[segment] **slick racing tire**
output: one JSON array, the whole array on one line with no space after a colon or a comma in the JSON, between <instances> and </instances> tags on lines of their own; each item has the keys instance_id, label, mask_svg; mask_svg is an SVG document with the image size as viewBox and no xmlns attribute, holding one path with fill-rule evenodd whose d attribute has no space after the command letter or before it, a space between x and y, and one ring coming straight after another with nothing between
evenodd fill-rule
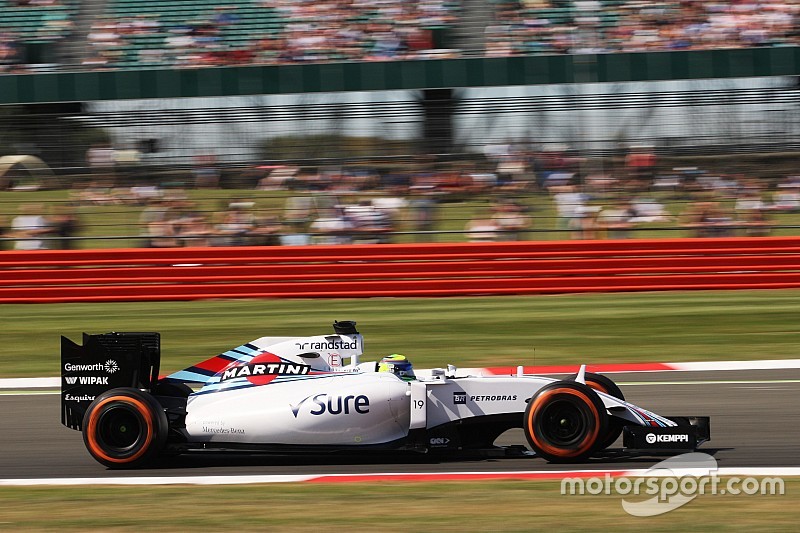
<instances>
[{"instance_id":1,"label":"slick racing tire","mask_svg":"<svg viewBox=\"0 0 800 533\"><path fill-rule=\"evenodd\" d=\"M553 463L579 462L590 456L604 440L608 430L608 416L602 402L593 389L586 385L570 381L558 381L542 387L530 400L524 414L523 428L528 442L535 453Z\"/></svg>"},{"instance_id":2,"label":"slick racing tire","mask_svg":"<svg viewBox=\"0 0 800 533\"><path fill-rule=\"evenodd\" d=\"M619 387L609 378L604 375L586 372L584 376L586 385L597 391L603 392L624 402L625 398ZM606 449L617 441L623 430L623 423L620 419L610 418L608 432L605 438L598 447L598 450ZM578 378L576 374L572 379Z\"/></svg>"},{"instance_id":3,"label":"slick racing tire","mask_svg":"<svg viewBox=\"0 0 800 533\"><path fill-rule=\"evenodd\" d=\"M623 401L624 401L624 395L618 386L611 379L604 375L589 372L585 372L584 376L586 384L593 389L603 392ZM574 380L577 376L577 375L572 378Z\"/></svg>"},{"instance_id":4,"label":"slick racing tire","mask_svg":"<svg viewBox=\"0 0 800 533\"><path fill-rule=\"evenodd\" d=\"M133 388L116 388L107 391L98 396L88 408L83 418L83 438L88 451L99 462L110 468L119 469L140 467L151 460L162 450L166 441L168 429L168 422L163 409L157 401L149 394Z\"/></svg>"}]
</instances>

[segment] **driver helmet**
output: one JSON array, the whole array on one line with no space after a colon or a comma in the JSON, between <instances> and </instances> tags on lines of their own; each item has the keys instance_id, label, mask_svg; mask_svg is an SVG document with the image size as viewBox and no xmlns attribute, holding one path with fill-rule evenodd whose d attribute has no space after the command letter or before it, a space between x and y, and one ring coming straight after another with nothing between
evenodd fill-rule
<instances>
[{"instance_id":1,"label":"driver helmet","mask_svg":"<svg viewBox=\"0 0 800 533\"><path fill-rule=\"evenodd\" d=\"M379 363L378 368L378 372L390 372L402 379L408 381L416 379L413 369L413 366L406 356L399 354L393 354L383 358Z\"/></svg>"}]
</instances>

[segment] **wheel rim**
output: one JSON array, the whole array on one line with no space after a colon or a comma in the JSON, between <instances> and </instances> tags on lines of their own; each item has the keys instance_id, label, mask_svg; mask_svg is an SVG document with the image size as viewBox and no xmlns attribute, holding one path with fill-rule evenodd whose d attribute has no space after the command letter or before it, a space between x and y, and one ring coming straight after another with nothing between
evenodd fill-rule
<instances>
[{"instance_id":1,"label":"wheel rim","mask_svg":"<svg viewBox=\"0 0 800 533\"><path fill-rule=\"evenodd\" d=\"M553 445L563 448L568 448L578 445L585 439L587 431L590 425L590 418L580 404L568 399L562 399L551 402L543 410L540 425L540 434Z\"/></svg>"},{"instance_id":2,"label":"wheel rim","mask_svg":"<svg viewBox=\"0 0 800 533\"><path fill-rule=\"evenodd\" d=\"M110 407L99 416L97 437L101 445L108 451L117 454L123 454L135 450L142 439L144 423L139 413L134 409L121 405Z\"/></svg>"}]
</instances>

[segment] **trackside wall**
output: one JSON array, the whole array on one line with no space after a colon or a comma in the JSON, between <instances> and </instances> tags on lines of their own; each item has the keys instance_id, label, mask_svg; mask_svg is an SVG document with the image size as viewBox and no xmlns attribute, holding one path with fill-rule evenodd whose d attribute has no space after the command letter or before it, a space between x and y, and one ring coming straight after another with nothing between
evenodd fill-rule
<instances>
[{"instance_id":1,"label":"trackside wall","mask_svg":"<svg viewBox=\"0 0 800 533\"><path fill-rule=\"evenodd\" d=\"M800 237L757 238L681 239L476 243L430 243L422 244L150 249L116 249L53 251L8 251L0 254L0 303L43 303L64 302L189 300L215 298L320 298L452 296L674 290L800 288Z\"/></svg>"}]
</instances>

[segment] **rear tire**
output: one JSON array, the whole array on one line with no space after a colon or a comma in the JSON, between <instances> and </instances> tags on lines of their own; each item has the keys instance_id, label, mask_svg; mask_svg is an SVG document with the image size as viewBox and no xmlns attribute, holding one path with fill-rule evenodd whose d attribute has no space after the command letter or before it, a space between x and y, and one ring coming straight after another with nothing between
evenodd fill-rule
<instances>
[{"instance_id":1,"label":"rear tire","mask_svg":"<svg viewBox=\"0 0 800 533\"><path fill-rule=\"evenodd\" d=\"M544 386L532 397L525 411L523 425L525 434L529 444L536 454L552 462L561 463L582 461L591 455L598 447L608 430L608 416L601 400L589 386L571 381L559 381Z\"/></svg>"},{"instance_id":2,"label":"rear tire","mask_svg":"<svg viewBox=\"0 0 800 533\"><path fill-rule=\"evenodd\" d=\"M83 421L83 432L84 442L90 454L99 462L110 468L119 469L140 467L153 459L163 448L166 441L168 429L168 422L162 406L149 394L133 388L116 388L104 392L95 399L86 411Z\"/></svg>"}]
</instances>

